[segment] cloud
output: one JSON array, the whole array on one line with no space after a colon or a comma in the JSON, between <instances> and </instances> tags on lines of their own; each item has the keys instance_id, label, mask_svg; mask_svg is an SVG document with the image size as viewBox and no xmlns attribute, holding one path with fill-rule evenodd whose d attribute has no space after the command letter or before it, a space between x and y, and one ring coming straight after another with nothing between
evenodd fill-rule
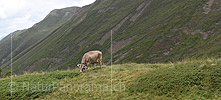
<instances>
[{"instance_id":1,"label":"cloud","mask_svg":"<svg viewBox=\"0 0 221 100\"><path fill-rule=\"evenodd\" d=\"M15 31L17 29L24 29L33 25L34 24L36 23L32 21L31 21L30 17L32 16L30 15L25 15L24 17L20 17L16 18L6 19L2 21L0 21L0 23L5 23L1 25L0 26L0 32L4 32L2 33L4 34L0 35L1 36L7 35L10 30Z\"/></svg>"},{"instance_id":2,"label":"cloud","mask_svg":"<svg viewBox=\"0 0 221 100\"><path fill-rule=\"evenodd\" d=\"M7 17L5 13L0 9L0 18L3 19Z\"/></svg>"},{"instance_id":3,"label":"cloud","mask_svg":"<svg viewBox=\"0 0 221 100\"><path fill-rule=\"evenodd\" d=\"M58 9L67 7L76 6L82 7L82 6L90 4L94 2L96 0L0 0L0 37L6 36L8 34L14 31L19 30L20 30L31 27L32 26L36 23L42 20L48 13L54 9Z\"/></svg>"}]
</instances>

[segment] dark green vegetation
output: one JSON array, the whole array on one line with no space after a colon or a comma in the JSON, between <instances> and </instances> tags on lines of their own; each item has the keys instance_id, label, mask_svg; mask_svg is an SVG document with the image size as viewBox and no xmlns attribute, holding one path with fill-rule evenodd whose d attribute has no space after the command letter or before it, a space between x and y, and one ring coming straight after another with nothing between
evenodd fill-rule
<instances>
[{"instance_id":1,"label":"dark green vegetation","mask_svg":"<svg viewBox=\"0 0 221 100\"><path fill-rule=\"evenodd\" d=\"M8 70L10 71L6 71L8 72L4 73L3 78L10 77L12 75L13 75L15 74L11 72L13 71Z\"/></svg>"},{"instance_id":2,"label":"dark green vegetation","mask_svg":"<svg viewBox=\"0 0 221 100\"><path fill-rule=\"evenodd\" d=\"M102 50L105 64L109 64L110 60L110 30L113 29L113 63L125 63L129 62L144 63L148 62L152 63L161 62L173 62L185 59L194 59L217 58L221 58L221 49L220 42L221 44L220 18L221 20L220 4L219 0L215 0L210 6L206 6L209 0L109 0L105 1L101 0L97 0L96 2L88 6L79 9L77 14L63 25L51 32L48 36L29 48L16 55L13 60L13 71L18 74L24 73L26 71L30 72L37 71L53 71L59 69L75 68L76 64L80 63L80 59L84 53L90 50ZM10 69L9 62L8 62L1 66L4 72Z\"/></svg>"},{"instance_id":3,"label":"dark green vegetation","mask_svg":"<svg viewBox=\"0 0 221 100\"><path fill-rule=\"evenodd\" d=\"M0 67L0 77L1 75L2 69Z\"/></svg>"},{"instance_id":4,"label":"dark green vegetation","mask_svg":"<svg viewBox=\"0 0 221 100\"><path fill-rule=\"evenodd\" d=\"M179 63L174 65L174 67L170 68L162 68L159 70L152 71L138 78L131 86L129 90L132 93L147 93L151 94L150 97L153 96L165 96L169 98L178 99L217 99L217 100L221 98L220 96L221 90L221 61L216 61L214 62L210 60L208 61L203 61L205 62L197 61L194 63Z\"/></svg>"},{"instance_id":5,"label":"dark green vegetation","mask_svg":"<svg viewBox=\"0 0 221 100\"><path fill-rule=\"evenodd\" d=\"M95 99L110 100L117 100L121 99L130 100L136 99L151 100L191 100L189 99L198 100L217 100L221 99L221 59L210 59L206 60L195 60L172 63L146 64L137 64L133 63L129 64L120 64L112 66L112 82L114 87L111 97L111 66L103 66L101 70L98 65L96 70L89 69L87 73L79 73L79 70L65 71L58 71L47 73L42 72L40 73L35 73L12 77L13 82L17 84L17 89L11 98L11 93L7 89L8 83L10 83L10 78L4 78L0 79L1 89L0 97L5 100L10 99L36 99L43 100L41 99L52 100L69 100L71 99L76 100L80 99L87 100ZM98 87L107 86L105 90ZM15 89L15 84L11 86ZM92 84L94 87L88 86ZM29 88L27 87L29 82ZM121 89L119 84L121 84Z\"/></svg>"},{"instance_id":6,"label":"dark green vegetation","mask_svg":"<svg viewBox=\"0 0 221 100\"><path fill-rule=\"evenodd\" d=\"M11 87L11 78L6 78L0 79L0 85L1 83L0 90L1 88L0 94L1 100L13 100L11 99L18 100L27 100L34 99L52 92L55 91L55 88L57 84L57 80L63 79L66 78L71 78L75 77L79 75L79 72L69 71L61 72L63 71L54 71L56 72L46 73L34 73L20 76L12 77L12 81L13 83ZM11 88L12 86L12 97L11 94Z\"/></svg>"}]
</instances>

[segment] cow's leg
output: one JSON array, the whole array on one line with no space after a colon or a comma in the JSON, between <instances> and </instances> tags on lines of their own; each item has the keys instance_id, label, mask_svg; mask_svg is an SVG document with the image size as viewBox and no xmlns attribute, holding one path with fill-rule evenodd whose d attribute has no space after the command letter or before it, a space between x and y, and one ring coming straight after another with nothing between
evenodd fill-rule
<instances>
[{"instance_id":1,"label":"cow's leg","mask_svg":"<svg viewBox=\"0 0 221 100\"><path fill-rule=\"evenodd\" d=\"M95 62L93 69L94 71L96 64Z\"/></svg>"},{"instance_id":2,"label":"cow's leg","mask_svg":"<svg viewBox=\"0 0 221 100\"><path fill-rule=\"evenodd\" d=\"M87 63L85 67L87 67L85 69L87 73L88 68L88 64Z\"/></svg>"},{"instance_id":3,"label":"cow's leg","mask_svg":"<svg viewBox=\"0 0 221 100\"><path fill-rule=\"evenodd\" d=\"M99 61L100 67L100 69L102 65L102 61L101 60Z\"/></svg>"},{"instance_id":4,"label":"cow's leg","mask_svg":"<svg viewBox=\"0 0 221 100\"><path fill-rule=\"evenodd\" d=\"M101 52L99 59L100 69L102 65L102 54Z\"/></svg>"}]
</instances>

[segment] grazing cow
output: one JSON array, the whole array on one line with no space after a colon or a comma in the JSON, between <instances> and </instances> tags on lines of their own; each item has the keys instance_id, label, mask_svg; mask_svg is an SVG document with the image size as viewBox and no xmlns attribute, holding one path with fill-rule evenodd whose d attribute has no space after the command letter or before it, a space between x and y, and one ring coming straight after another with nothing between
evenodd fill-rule
<instances>
[{"instance_id":1,"label":"grazing cow","mask_svg":"<svg viewBox=\"0 0 221 100\"><path fill-rule=\"evenodd\" d=\"M103 64L102 61L102 52L100 51L90 51L86 53L85 53L82 58L81 64L76 65L80 68L80 72L81 72L85 69L87 73L88 66L89 64L93 64L98 63L100 64L100 69L102 64ZM95 64L93 68L94 70L95 66Z\"/></svg>"}]
</instances>

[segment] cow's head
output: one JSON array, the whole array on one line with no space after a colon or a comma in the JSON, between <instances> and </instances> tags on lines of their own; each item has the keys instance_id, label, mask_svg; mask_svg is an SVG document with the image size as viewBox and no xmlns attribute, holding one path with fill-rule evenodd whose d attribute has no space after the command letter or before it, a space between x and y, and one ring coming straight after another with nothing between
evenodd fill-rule
<instances>
[{"instance_id":1,"label":"cow's head","mask_svg":"<svg viewBox=\"0 0 221 100\"><path fill-rule=\"evenodd\" d=\"M81 73L86 67L86 65L84 64L78 64L77 66L79 67Z\"/></svg>"}]
</instances>

